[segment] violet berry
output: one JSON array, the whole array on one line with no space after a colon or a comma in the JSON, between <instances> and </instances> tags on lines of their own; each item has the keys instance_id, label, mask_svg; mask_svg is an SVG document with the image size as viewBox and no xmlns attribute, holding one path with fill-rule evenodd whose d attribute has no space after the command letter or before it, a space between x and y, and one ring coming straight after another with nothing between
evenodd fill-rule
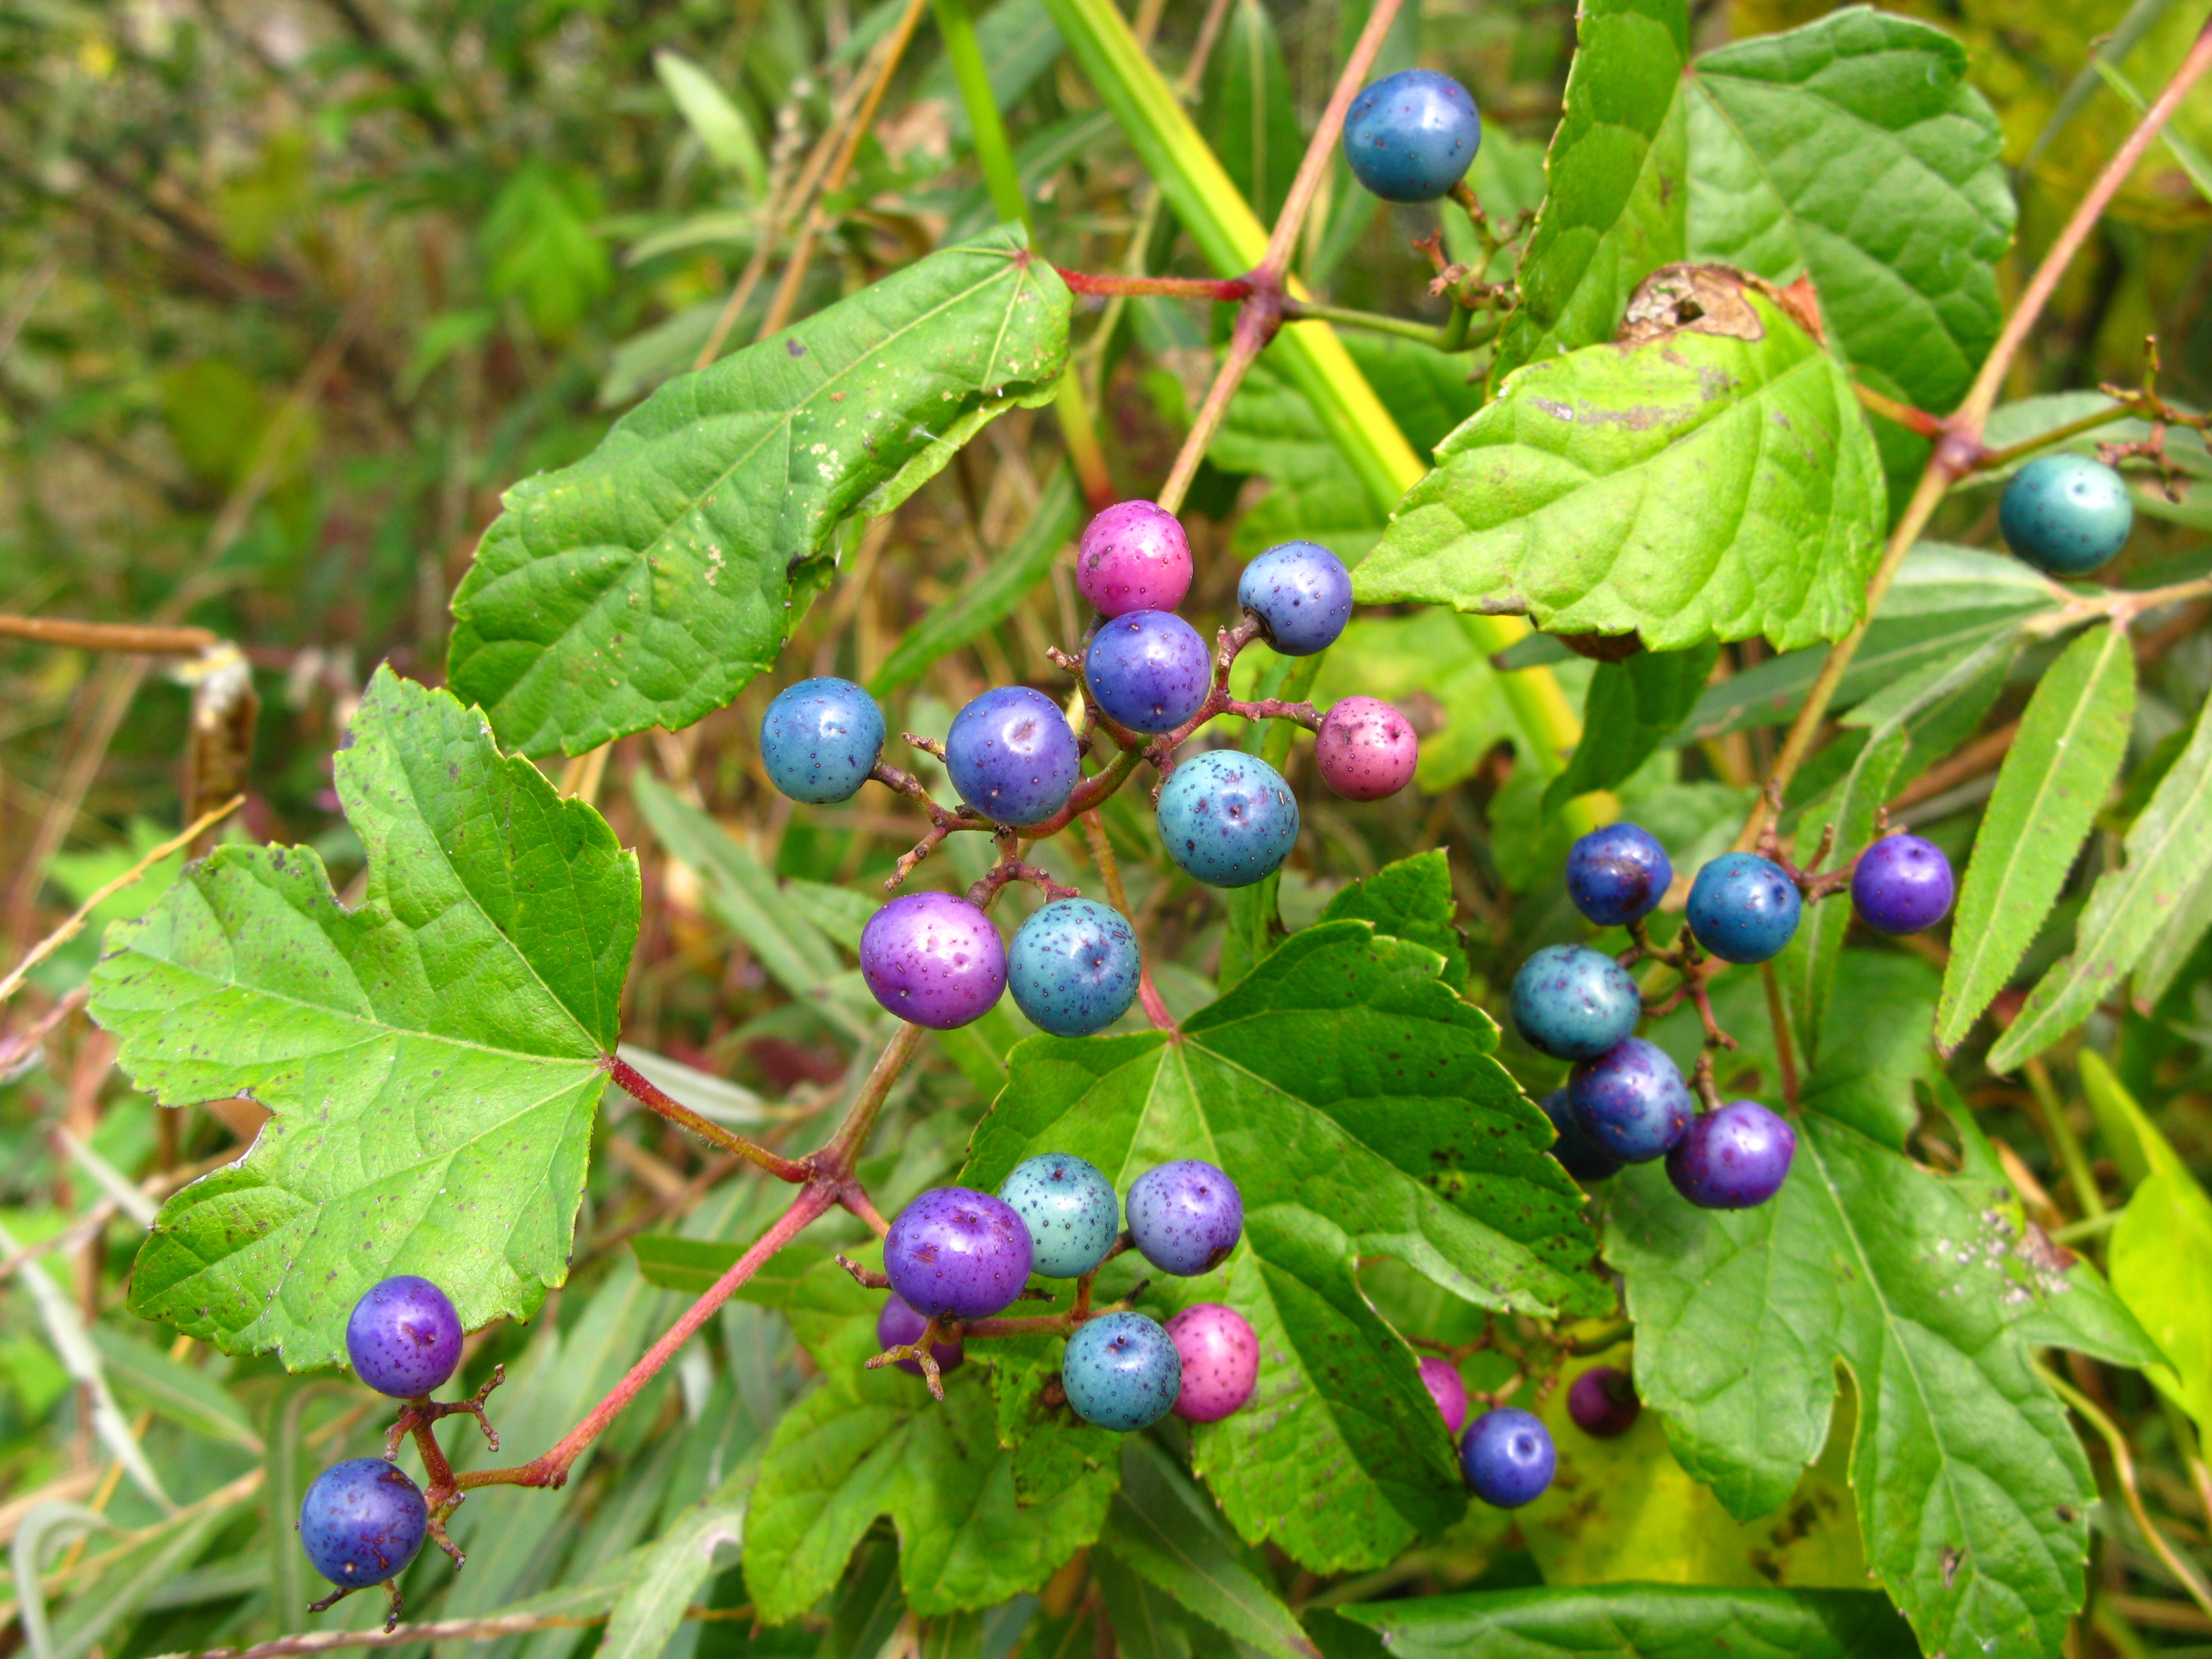
<instances>
[{"instance_id":1,"label":"violet berry","mask_svg":"<svg viewBox=\"0 0 2212 1659\"><path fill-rule=\"evenodd\" d=\"M1854 908L1862 920L1881 933L1896 936L1922 932L1948 915L1956 894L1951 864L1942 850L1925 839L1908 834L1893 834L1875 842L1862 854L1854 868L1850 890Z\"/></svg>"},{"instance_id":2,"label":"violet berry","mask_svg":"<svg viewBox=\"0 0 2212 1659\"><path fill-rule=\"evenodd\" d=\"M1628 1373L1613 1366L1595 1366L1582 1373L1569 1389L1567 1404L1570 1417L1583 1432L1600 1439L1616 1437L1626 1432L1640 1413L1640 1403Z\"/></svg>"},{"instance_id":3,"label":"violet berry","mask_svg":"<svg viewBox=\"0 0 2212 1659\"><path fill-rule=\"evenodd\" d=\"M901 1018L934 1030L951 1030L974 1022L995 1005L1006 988L1006 949L985 912L963 896L933 891L900 896L879 908L863 928L859 957L864 980L881 1006Z\"/></svg>"},{"instance_id":4,"label":"violet berry","mask_svg":"<svg viewBox=\"0 0 2212 1659\"><path fill-rule=\"evenodd\" d=\"M892 1291L918 1314L966 1320L988 1317L1009 1305L1022 1291L1032 1266L1032 1239L1020 1215L997 1197L964 1188L951 1187L927 1190L907 1206L892 1223L884 1242L884 1270Z\"/></svg>"}]
</instances>

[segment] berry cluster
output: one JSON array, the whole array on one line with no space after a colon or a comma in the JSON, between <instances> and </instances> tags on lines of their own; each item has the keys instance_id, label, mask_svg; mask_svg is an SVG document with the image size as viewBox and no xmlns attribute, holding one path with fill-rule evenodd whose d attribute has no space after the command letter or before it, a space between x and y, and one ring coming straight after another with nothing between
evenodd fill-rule
<instances>
[{"instance_id":1,"label":"berry cluster","mask_svg":"<svg viewBox=\"0 0 2212 1659\"><path fill-rule=\"evenodd\" d=\"M1419 1360L1419 1375L1450 1433L1458 1442L1462 1476L1479 1498L1496 1508L1518 1508L1531 1503L1547 1489L1556 1468L1556 1447L1542 1419L1523 1409L1495 1404L1468 1424L1470 1396L1455 1363L1442 1355L1430 1354ZM1625 1433L1635 1422L1641 1407L1627 1374L1612 1367L1595 1367L1583 1373L1569 1389L1568 1413L1578 1427L1595 1438L1613 1438Z\"/></svg>"}]
</instances>

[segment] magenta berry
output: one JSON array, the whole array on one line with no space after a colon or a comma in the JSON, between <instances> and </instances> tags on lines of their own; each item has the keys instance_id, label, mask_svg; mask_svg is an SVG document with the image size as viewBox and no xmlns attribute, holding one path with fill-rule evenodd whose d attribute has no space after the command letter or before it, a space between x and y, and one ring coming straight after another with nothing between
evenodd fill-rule
<instances>
[{"instance_id":1,"label":"magenta berry","mask_svg":"<svg viewBox=\"0 0 2212 1659\"><path fill-rule=\"evenodd\" d=\"M957 792L969 806L995 822L1021 826L1042 823L1065 805L1080 775L1080 756L1075 736L1058 704L1041 692L1025 686L1007 686L987 691L966 704L956 717L945 740L945 763Z\"/></svg>"},{"instance_id":2,"label":"magenta berry","mask_svg":"<svg viewBox=\"0 0 2212 1659\"><path fill-rule=\"evenodd\" d=\"M349 1319L346 1334L348 1353L358 1379L375 1391L395 1398L411 1399L427 1395L447 1382L460 1361L463 1331L459 1316L442 1290L428 1279L410 1274L385 1279L360 1297Z\"/></svg>"},{"instance_id":3,"label":"magenta berry","mask_svg":"<svg viewBox=\"0 0 2212 1659\"><path fill-rule=\"evenodd\" d=\"M1020 1215L997 1197L968 1188L950 1186L924 1192L899 1213L884 1241L884 1269L893 1291L918 1315L966 1319L985 1318L1007 1307L1021 1291L1033 1265L1030 1235Z\"/></svg>"},{"instance_id":4,"label":"magenta berry","mask_svg":"<svg viewBox=\"0 0 2212 1659\"><path fill-rule=\"evenodd\" d=\"M1130 611L1102 623L1091 641L1085 659L1085 684L1092 699L1109 720L1131 731L1154 736L1173 731L1197 713L1211 689L1212 667L1209 649L1196 630L1179 617L1165 611Z\"/></svg>"},{"instance_id":5,"label":"magenta berry","mask_svg":"<svg viewBox=\"0 0 2212 1659\"><path fill-rule=\"evenodd\" d=\"M1640 1413L1640 1403L1628 1373L1613 1366L1597 1366L1583 1372L1570 1388L1566 1404L1571 1419L1583 1431L1598 1439L1615 1438L1629 1431Z\"/></svg>"},{"instance_id":6,"label":"magenta berry","mask_svg":"<svg viewBox=\"0 0 2212 1659\"><path fill-rule=\"evenodd\" d=\"M1458 1368L1439 1355L1423 1356L1418 1364L1421 1379L1441 1414L1449 1431L1456 1438L1465 1425L1468 1407L1468 1394Z\"/></svg>"},{"instance_id":7,"label":"magenta berry","mask_svg":"<svg viewBox=\"0 0 2212 1659\"><path fill-rule=\"evenodd\" d=\"M1887 935L1916 933L1935 925L1948 913L1955 896L1955 882L1948 857L1929 841L1908 834L1893 834L1876 842L1861 855L1852 872L1851 896L1855 912L1870 927Z\"/></svg>"},{"instance_id":8,"label":"magenta berry","mask_svg":"<svg viewBox=\"0 0 2212 1659\"><path fill-rule=\"evenodd\" d=\"M1324 716L1316 736L1316 760L1322 781L1334 793L1347 799L1365 801L1385 798L1402 789L1413 777L1419 757L1419 740L1409 721L1400 711L1379 699L1357 696L1340 699Z\"/></svg>"},{"instance_id":9,"label":"magenta berry","mask_svg":"<svg viewBox=\"0 0 2212 1659\"><path fill-rule=\"evenodd\" d=\"M1076 568L1078 592L1105 617L1115 617L1134 611L1174 611L1186 597L1192 579L1193 560L1186 534L1177 518L1149 501L1133 500L1115 504L1093 517L1079 540Z\"/></svg>"},{"instance_id":10,"label":"magenta berry","mask_svg":"<svg viewBox=\"0 0 2212 1659\"><path fill-rule=\"evenodd\" d=\"M876 1336L882 1350L915 1344L927 1328L928 1320L895 1294L888 1297L877 1320ZM957 1339L941 1339L932 1342L929 1352L942 1374L957 1370L965 1362L963 1346ZM918 1376L927 1375L917 1359L902 1359L892 1362L896 1368Z\"/></svg>"},{"instance_id":11,"label":"magenta berry","mask_svg":"<svg viewBox=\"0 0 2212 1659\"><path fill-rule=\"evenodd\" d=\"M1755 1101L1736 1100L1694 1118L1666 1160L1668 1176L1678 1191L1692 1204L1705 1209L1744 1209L1764 1204L1782 1188L1794 1156L1796 1135L1788 1121Z\"/></svg>"},{"instance_id":12,"label":"magenta berry","mask_svg":"<svg viewBox=\"0 0 2212 1659\"><path fill-rule=\"evenodd\" d=\"M1241 1314L1222 1304L1203 1302L1184 1309L1169 1320L1164 1327L1182 1361L1182 1383L1173 1407L1175 1413L1194 1423L1213 1423L1237 1412L1249 1400L1256 1383L1259 1354L1255 1334Z\"/></svg>"},{"instance_id":13,"label":"magenta berry","mask_svg":"<svg viewBox=\"0 0 2212 1659\"><path fill-rule=\"evenodd\" d=\"M985 912L964 897L938 891L902 895L877 911L863 929L859 956L864 980L881 1006L901 1018L937 1030L954 1029L972 1023L995 1005L1005 988L1006 969L1005 948Z\"/></svg>"}]
</instances>

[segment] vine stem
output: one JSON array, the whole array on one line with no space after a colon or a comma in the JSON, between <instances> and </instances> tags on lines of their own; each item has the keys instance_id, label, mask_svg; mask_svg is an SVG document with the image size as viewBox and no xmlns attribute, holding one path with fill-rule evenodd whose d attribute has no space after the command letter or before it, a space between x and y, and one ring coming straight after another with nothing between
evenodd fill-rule
<instances>
[{"instance_id":1,"label":"vine stem","mask_svg":"<svg viewBox=\"0 0 2212 1659\"><path fill-rule=\"evenodd\" d=\"M69 647L164 655L196 654L217 644L220 639L210 630L198 627L107 623L0 613L0 635Z\"/></svg>"},{"instance_id":2,"label":"vine stem","mask_svg":"<svg viewBox=\"0 0 2212 1659\"><path fill-rule=\"evenodd\" d=\"M648 1109L787 1182L795 1183L807 1181L816 1171L806 1163L785 1158L726 1129L674 1100L617 1055L607 1055L600 1063L613 1082Z\"/></svg>"},{"instance_id":3,"label":"vine stem","mask_svg":"<svg viewBox=\"0 0 2212 1659\"><path fill-rule=\"evenodd\" d=\"M892 1086L919 1045L924 1028L909 1023L904 1023L879 1055L845 1121L817 1158L843 1176L861 1151Z\"/></svg>"}]
</instances>

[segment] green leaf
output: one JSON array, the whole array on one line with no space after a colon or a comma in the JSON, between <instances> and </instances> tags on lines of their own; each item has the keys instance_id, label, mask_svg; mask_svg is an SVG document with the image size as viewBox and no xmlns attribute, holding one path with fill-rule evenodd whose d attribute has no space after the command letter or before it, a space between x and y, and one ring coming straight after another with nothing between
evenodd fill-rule
<instances>
[{"instance_id":1,"label":"green leaf","mask_svg":"<svg viewBox=\"0 0 2212 1659\"><path fill-rule=\"evenodd\" d=\"M828 579L820 562L837 523L850 513L887 513L939 469L978 428L1009 408L1048 401L1065 362L1069 296L1049 264L1031 258L1018 228L1006 228L976 243L939 252L703 371L672 380L620 420L585 460L510 488L456 595L449 672L455 691L483 707L503 740L528 753L580 750L654 725L680 728L726 703L780 653L796 603Z\"/></svg>"},{"instance_id":2,"label":"green leaf","mask_svg":"<svg viewBox=\"0 0 2212 1659\"><path fill-rule=\"evenodd\" d=\"M1316 921L1364 920L1372 923L1378 933L1415 942L1437 952L1444 961L1439 977L1455 990L1463 991L1470 972L1465 938L1454 919L1456 909L1447 854L1440 848L1389 865L1371 877L1347 884L1333 896Z\"/></svg>"},{"instance_id":3,"label":"green leaf","mask_svg":"<svg viewBox=\"0 0 2212 1659\"><path fill-rule=\"evenodd\" d=\"M2209 865L2194 888L2153 941L2136 969L2131 991L2137 1011L2148 1015L2164 999L2212 927L2212 865Z\"/></svg>"},{"instance_id":4,"label":"green leaf","mask_svg":"<svg viewBox=\"0 0 2212 1659\"><path fill-rule=\"evenodd\" d=\"M1532 363L1438 449L1438 468L1406 495L1382 539L1354 573L1360 599L1447 604L1466 612L1525 614L1549 632L1637 633L1655 651L1764 635L1782 650L1838 636L1859 619L1886 511L1880 465L1844 372L1765 296L1746 289L1740 320L1708 318L1631 346L1599 345Z\"/></svg>"},{"instance_id":5,"label":"green leaf","mask_svg":"<svg viewBox=\"0 0 2212 1659\"><path fill-rule=\"evenodd\" d=\"M647 1550L625 1583L593 1659L657 1659L678 1629L693 1599L714 1572L718 1555L743 1543L749 1498L758 1470L750 1462L730 1475L707 1499L686 1508Z\"/></svg>"},{"instance_id":6,"label":"green leaf","mask_svg":"<svg viewBox=\"0 0 2212 1659\"><path fill-rule=\"evenodd\" d=\"M155 1098L176 1103L249 1094L275 1114L245 1157L173 1195L139 1255L130 1289L132 1310L239 1354L277 1350L292 1370L339 1361L345 1316L368 1285L392 1273L418 1273L442 1285L469 1328L534 1313L545 1288L564 1279L591 1133L640 913L637 863L588 805L560 798L533 765L500 755L479 714L381 668L373 681L337 761L337 787L368 855L368 890L357 910L342 909L313 850L225 847L189 872L143 921L116 926L92 985L92 1014L120 1040L120 1063Z\"/></svg>"},{"instance_id":7,"label":"green leaf","mask_svg":"<svg viewBox=\"0 0 2212 1659\"><path fill-rule=\"evenodd\" d=\"M1947 1054L1956 1048L2011 975L2051 912L2124 759L2133 715L2136 678L2130 640L2124 629L2100 627L2080 635L2039 679L2007 753L1965 874L1936 1024L1936 1040Z\"/></svg>"},{"instance_id":8,"label":"green leaf","mask_svg":"<svg viewBox=\"0 0 2212 1659\"><path fill-rule=\"evenodd\" d=\"M232 1394L214 1376L117 1328L102 1323L89 1328L88 1334L100 1355L108 1382L122 1398L150 1409L184 1428L259 1456L264 1451L262 1439Z\"/></svg>"},{"instance_id":9,"label":"green leaf","mask_svg":"<svg viewBox=\"0 0 2212 1659\"><path fill-rule=\"evenodd\" d=\"M1273 222L1305 149L1280 39L1261 0L1237 0L1224 21L1209 65L1202 122L1215 139L1216 152L1238 191L1262 220Z\"/></svg>"},{"instance_id":10,"label":"green leaf","mask_svg":"<svg viewBox=\"0 0 2212 1659\"><path fill-rule=\"evenodd\" d=\"M1547 1589L1468 1593L1339 1607L1336 1613L1381 1633L1393 1659L1462 1659L1474 1654L1567 1659L1703 1659L1723 1652L1731 1659L1918 1659L1911 1631L1881 1595L1863 1591L1708 1589L1658 1583L1581 1589Z\"/></svg>"},{"instance_id":11,"label":"green leaf","mask_svg":"<svg viewBox=\"0 0 2212 1659\"><path fill-rule=\"evenodd\" d=\"M675 50L663 46L653 53L653 70L690 127L714 161L741 176L752 197L759 199L767 194L767 165L749 123L742 112L705 70Z\"/></svg>"},{"instance_id":12,"label":"green leaf","mask_svg":"<svg viewBox=\"0 0 2212 1659\"><path fill-rule=\"evenodd\" d=\"M1987 1062L1990 1071L2008 1071L2048 1046L2088 1017L2109 989L2130 970L2166 921L2189 899L2204 869L2204 848L2212 843L2212 702L2200 712L2186 750L2169 770L2125 837L2125 865L2099 877L2076 927L2074 953L2051 969L2033 991L2017 1019L1993 1048Z\"/></svg>"},{"instance_id":13,"label":"green leaf","mask_svg":"<svg viewBox=\"0 0 2212 1659\"><path fill-rule=\"evenodd\" d=\"M1583 741L1573 752L1566 770L1547 786L1544 803L1547 812L1578 793L1615 788L1626 781L1674 734L1696 705L1718 657L1718 642L1711 641L1680 652L1640 652L1624 661L1599 663L1586 695Z\"/></svg>"}]
</instances>

